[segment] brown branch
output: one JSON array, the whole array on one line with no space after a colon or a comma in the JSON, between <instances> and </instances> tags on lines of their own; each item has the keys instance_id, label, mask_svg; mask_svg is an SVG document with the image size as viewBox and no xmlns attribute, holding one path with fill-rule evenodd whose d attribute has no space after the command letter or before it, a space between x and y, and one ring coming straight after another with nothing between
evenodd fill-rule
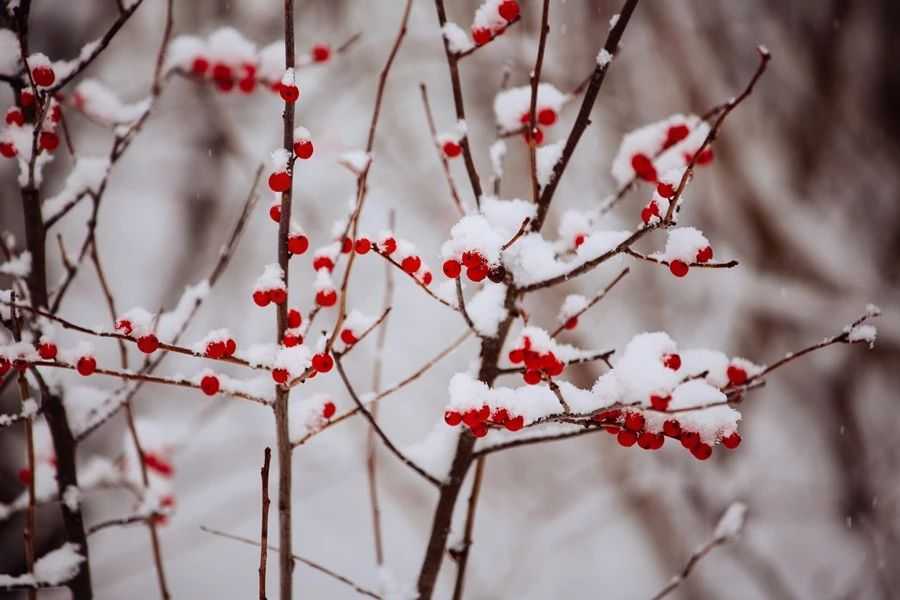
<instances>
[{"instance_id":1,"label":"brown branch","mask_svg":"<svg viewBox=\"0 0 900 600\"><path fill-rule=\"evenodd\" d=\"M539 231L543 225L556 189L582 135L590 123L590 115L597 97L605 78L606 73L611 62L602 64L598 63L594 69L578 114L559 158L554 166L550 179L542 191L538 202L536 219L532 222L532 231ZM625 4L621 10L615 25L611 29L607 38L604 48L611 56L617 52L621 38L639 0L626 0Z\"/></svg>"},{"instance_id":2,"label":"brown branch","mask_svg":"<svg viewBox=\"0 0 900 600\"><path fill-rule=\"evenodd\" d=\"M671 224L679 201L683 192L692 176L697 159L702 153L716 138L725 120L732 110L750 95L756 83L764 72L771 57L769 51L763 45L757 48L760 57L760 61L757 69L746 87L740 95L728 101L719 114L716 120L699 149L692 156L674 194L669 203L669 207L662 221L667 224Z\"/></svg>"},{"instance_id":3,"label":"brown branch","mask_svg":"<svg viewBox=\"0 0 900 600\"><path fill-rule=\"evenodd\" d=\"M270 501L268 489L269 481L269 472L271 456L271 448L266 447L264 451L264 461L260 470L261 480L261 525L260 544L259 583L259 600L266 600L266 571L268 540L268 520Z\"/></svg>"},{"instance_id":4,"label":"brown branch","mask_svg":"<svg viewBox=\"0 0 900 600\"><path fill-rule=\"evenodd\" d=\"M457 561L457 573L454 586L453 600L462 600L465 580L466 569L472 543L477 505L483 481L485 466L485 459L481 457L476 460L472 486L469 497L464 527L464 533L461 545L454 549L450 549L451 555Z\"/></svg>"},{"instance_id":5,"label":"brown branch","mask_svg":"<svg viewBox=\"0 0 900 600\"><path fill-rule=\"evenodd\" d=\"M427 286L412 274L406 272L399 263L398 263L377 246L373 246L373 250L392 265L401 271L405 275L411 279L417 285L431 297L445 306L459 312L459 307L455 306L449 302L439 297Z\"/></svg>"},{"instance_id":6,"label":"brown branch","mask_svg":"<svg viewBox=\"0 0 900 600\"><path fill-rule=\"evenodd\" d=\"M458 65L461 55L455 53L450 50L449 40L442 34L442 38L450 74L455 109L457 120L465 123L466 117ZM476 207L480 208L480 199L482 195L482 190L479 176L473 160L467 133L460 141L467 173L471 184ZM444 0L435 0L436 7L439 24L442 31L447 21Z\"/></svg>"},{"instance_id":7,"label":"brown branch","mask_svg":"<svg viewBox=\"0 0 900 600\"><path fill-rule=\"evenodd\" d=\"M494 33L492 38L482 45L475 45L464 51L453 54L458 61L471 55L488 45L497 39L513 25L521 20L521 16L517 16L513 21L509 21L501 28Z\"/></svg>"},{"instance_id":8,"label":"brown branch","mask_svg":"<svg viewBox=\"0 0 900 600\"><path fill-rule=\"evenodd\" d=\"M715 263L713 262L707 262L703 263L695 261L687 264L691 268L710 268L714 269L723 268L734 268L740 264L736 259L731 261ZM625 248L622 252L628 255L641 260L665 266L669 265L670 261L643 254L636 251L630 248Z\"/></svg>"},{"instance_id":9,"label":"brown branch","mask_svg":"<svg viewBox=\"0 0 900 600\"><path fill-rule=\"evenodd\" d=\"M714 537L692 553L680 572L673 577L665 586L652 596L651 600L661 600L672 592L689 576L700 561L714 549L731 541L730 537Z\"/></svg>"},{"instance_id":10,"label":"brown branch","mask_svg":"<svg viewBox=\"0 0 900 600\"><path fill-rule=\"evenodd\" d=\"M400 461L434 486L441 487L442 483L439 479L430 474L401 452L393 443L381 428L371 414L365 407L353 388L343 368L340 356L335 356L335 365L340 376L347 390L357 407L359 411L361 411L384 444Z\"/></svg>"},{"instance_id":11,"label":"brown branch","mask_svg":"<svg viewBox=\"0 0 900 600\"><path fill-rule=\"evenodd\" d=\"M450 170L449 163L441 148L437 142L437 132L434 121L428 97L427 88L424 82L420 82L419 86L431 140L436 149L438 157L447 180L453 202L461 215L465 215L465 211L460 198Z\"/></svg>"},{"instance_id":12,"label":"brown branch","mask_svg":"<svg viewBox=\"0 0 900 600\"><path fill-rule=\"evenodd\" d=\"M509 248L524 235L531 220L530 218L526 217L521 224L519 228L512 238L505 243L501 247L501 251L505 251Z\"/></svg>"},{"instance_id":13,"label":"brown branch","mask_svg":"<svg viewBox=\"0 0 900 600\"><path fill-rule=\"evenodd\" d=\"M578 318L604 298L612 288L616 286L631 270L627 267L626 267L599 293L583 308L574 314L569 316L567 319ZM557 337L565 328L565 322L552 332L550 337L553 338Z\"/></svg>"},{"instance_id":14,"label":"brown branch","mask_svg":"<svg viewBox=\"0 0 900 600\"><path fill-rule=\"evenodd\" d=\"M615 352L614 350L610 350L596 353L568 361L563 361L565 366L571 366L595 361L600 360L607 364L607 366L611 368L609 361L609 359ZM511 367L507 368L497 368L497 375L518 374L524 373L526 369L523 367Z\"/></svg>"},{"instance_id":15,"label":"brown branch","mask_svg":"<svg viewBox=\"0 0 900 600\"><path fill-rule=\"evenodd\" d=\"M533 202L538 203L540 199L540 184L538 180L536 153L536 135L537 118L536 120L538 86L540 79L549 27L548 20L549 16L550 0L543 0L540 34L535 65L530 75L531 94L530 99L528 124L530 131L526 138L528 142L531 182L532 186Z\"/></svg>"},{"instance_id":16,"label":"brown branch","mask_svg":"<svg viewBox=\"0 0 900 600\"><path fill-rule=\"evenodd\" d=\"M550 378L548 381L548 386L557 398L559 403L562 408L565 415L569 415L572 413L571 408L567 402L564 398L559 387L557 383Z\"/></svg>"},{"instance_id":17,"label":"brown branch","mask_svg":"<svg viewBox=\"0 0 900 600\"><path fill-rule=\"evenodd\" d=\"M376 395L368 404L373 407L377 406L379 401L405 387L419 378L456 349L471 336L471 331L466 331L452 344L404 379L394 384ZM330 420L318 430L312 431L292 443L295 448L306 443L311 438L339 423L361 412L359 408L354 408Z\"/></svg>"},{"instance_id":18,"label":"brown branch","mask_svg":"<svg viewBox=\"0 0 900 600\"><path fill-rule=\"evenodd\" d=\"M349 586L353 588L357 593L380 600L382 597L374 592L362 587L350 579L331 570L315 562L297 555L292 555L293 559L303 564ZM254 546L259 547L260 543L255 540L227 533L201 525L200 529L205 532L213 535L222 537ZM265 548L271 551L280 553L280 548L270 545Z\"/></svg>"},{"instance_id":19,"label":"brown branch","mask_svg":"<svg viewBox=\"0 0 900 600\"><path fill-rule=\"evenodd\" d=\"M455 283L457 299L459 310L469 328L476 336L481 337L481 333L477 330L466 309L465 305L465 301L462 289L461 277L456 277Z\"/></svg>"}]
</instances>

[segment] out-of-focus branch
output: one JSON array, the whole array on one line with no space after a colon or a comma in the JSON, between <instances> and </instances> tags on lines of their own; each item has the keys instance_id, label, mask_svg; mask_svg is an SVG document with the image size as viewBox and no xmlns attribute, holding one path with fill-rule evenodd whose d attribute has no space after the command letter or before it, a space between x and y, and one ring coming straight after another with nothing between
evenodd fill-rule
<instances>
[{"instance_id":1,"label":"out-of-focus branch","mask_svg":"<svg viewBox=\"0 0 900 600\"><path fill-rule=\"evenodd\" d=\"M567 317L570 319L577 319L604 298L612 288L616 286L631 270L627 267L626 267L599 293L592 298L585 307L574 314ZM551 333L551 338L557 337L565 328L565 323L564 323Z\"/></svg>"},{"instance_id":2,"label":"out-of-focus branch","mask_svg":"<svg viewBox=\"0 0 900 600\"><path fill-rule=\"evenodd\" d=\"M261 480L261 523L260 546L260 561L258 570L259 580L259 600L266 600L266 573L268 541L268 521L270 501L268 488L269 486L269 472L271 456L271 448L266 447L264 453L264 459L263 464L260 470Z\"/></svg>"},{"instance_id":3,"label":"out-of-focus branch","mask_svg":"<svg viewBox=\"0 0 900 600\"><path fill-rule=\"evenodd\" d=\"M442 150L437 143L437 132L428 97L427 88L424 82L420 82L420 90L425 113L432 144L435 146L438 157L447 180L453 202L461 216L465 214L465 210L463 206L451 173L448 161Z\"/></svg>"}]
</instances>

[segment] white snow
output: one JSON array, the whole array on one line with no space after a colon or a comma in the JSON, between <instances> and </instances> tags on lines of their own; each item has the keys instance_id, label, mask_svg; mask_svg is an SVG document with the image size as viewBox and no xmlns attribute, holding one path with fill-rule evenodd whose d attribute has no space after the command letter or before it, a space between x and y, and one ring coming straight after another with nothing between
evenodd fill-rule
<instances>
[{"instance_id":1,"label":"white snow","mask_svg":"<svg viewBox=\"0 0 900 600\"><path fill-rule=\"evenodd\" d=\"M86 559L80 552L80 547L76 544L67 542L60 547L44 555L34 563L34 576L37 582L52 585L57 585L73 578L78 572L79 566Z\"/></svg>"},{"instance_id":2,"label":"white snow","mask_svg":"<svg viewBox=\"0 0 900 600\"><path fill-rule=\"evenodd\" d=\"M531 86L522 86L502 91L495 96L494 105L495 118L502 131L507 132L518 130L522 127L522 116L529 113L531 98ZM554 85L547 83L539 83L537 90L537 101L536 108L538 112L544 108L551 108L558 113L569 97L561 92Z\"/></svg>"},{"instance_id":3,"label":"white snow","mask_svg":"<svg viewBox=\"0 0 900 600\"><path fill-rule=\"evenodd\" d=\"M507 145L504 140L499 139L490 145L489 154L492 166L492 169L496 177L503 177L503 161L507 152Z\"/></svg>"},{"instance_id":4,"label":"white snow","mask_svg":"<svg viewBox=\"0 0 900 600\"><path fill-rule=\"evenodd\" d=\"M496 335L500 324L508 315L508 311L504 306L506 286L501 284L486 283L481 290L466 302L466 310L474 325L476 330L483 335L491 337Z\"/></svg>"},{"instance_id":5,"label":"white snow","mask_svg":"<svg viewBox=\"0 0 900 600\"><path fill-rule=\"evenodd\" d=\"M604 48L599 51L596 60L597 64L602 67L607 67L613 59L613 55Z\"/></svg>"},{"instance_id":6,"label":"white snow","mask_svg":"<svg viewBox=\"0 0 900 600\"><path fill-rule=\"evenodd\" d=\"M546 186L551 181L553 174L553 169L560 157L562 153L564 142L561 141L554 144L549 144L539 147L536 152L536 159L537 175L538 181L541 187Z\"/></svg>"},{"instance_id":7,"label":"white snow","mask_svg":"<svg viewBox=\"0 0 900 600\"><path fill-rule=\"evenodd\" d=\"M588 305L588 300L585 296L578 294L569 294L566 297L560 309L558 316L559 321L564 323L571 317L585 310Z\"/></svg>"},{"instance_id":8,"label":"white snow","mask_svg":"<svg viewBox=\"0 0 900 600\"><path fill-rule=\"evenodd\" d=\"M21 278L25 278L31 273L32 261L31 252L24 251L17 256L7 261L0 263L0 274Z\"/></svg>"},{"instance_id":9,"label":"white snow","mask_svg":"<svg viewBox=\"0 0 900 600\"><path fill-rule=\"evenodd\" d=\"M74 101L77 107L91 117L110 124L121 124L134 122L150 109L151 99L147 98L131 104L123 103L114 92L98 80L88 79L80 83L75 90Z\"/></svg>"},{"instance_id":10,"label":"white snow","mask_svg":"<svg viewBox=\"0 0 900 600\"><path fill-rule=\"evenodd\" d=\"M443 35L448 42L448 46L451 52L456 53L466 52L475 46L473 42L462 28L455 23L447 21L442 30Z\"/></svg>"},{"instance_id":11,"label":"white snow","mask_svg":"<svg viewBox=\"0 0 900 600\"><path fill-rule=\"evenodd\" d=\"M369 166L372 160L372 155L362 150L352 150L341 154L338 159L339 164L347 168L356 175L363 173Z\"/></svg>"},{"instance_id":12,"label":"white snow","mask_svg":"<svg viewBox=\"0 0 900 600\"><path fill-rule=\"evenodd\" d=\"M715 539L734 539L740 534L745 524L748 507L742 502L736 501L729 506L720 518L715 529L714 536Z\"/></svg>"},{"instance_id":13,"label":"white snow","mask_svg":"<svg viewBox=\"0 0 900 600\"><path fill-rule=\"evenodd\" d=\"M663 257L667 260L680 260L688 264L695 262L699 251L709 246L708 240L698 229L691 227L680 227L668 231L667 240Z\"/></svg>"},{"instance_id":14,"label":"white snow","mask_svg":"<svg viewBox=\"0 0 900 600\"><path fill-rule=\"evenodd\" d=\"M75 201L78 197L86 193L97 193L99 189L109 172L110 162L108 157L79 157L76 161L75 165L69 174L62 189L55 195L44 202L42 210L45 220L50 218L64 208Z\"/></svg>"},{"instance_id":15,"label":"white snow","mask_svg":"<svg viewBox=\"0 0 900 600\"><path fill-rule=\"evenodd\" d=\"M848 339L851 343L866 342L870 348L874 347L877 335L877 330L875 326L867 324L860 324L849 330Z\"/></svg>"},{"instance_id":16,"label":"white snow","mask_svg":"<svg viewBox=\"0 0 900 600\"><path fill-rule=\"evenodd\" d=\"M281 267L278 263L272 263L265 266L263 272L257 279L252 291L266 291L280 289L286 289L284 281L284 273Z\"/></svg>"}]
</instances>

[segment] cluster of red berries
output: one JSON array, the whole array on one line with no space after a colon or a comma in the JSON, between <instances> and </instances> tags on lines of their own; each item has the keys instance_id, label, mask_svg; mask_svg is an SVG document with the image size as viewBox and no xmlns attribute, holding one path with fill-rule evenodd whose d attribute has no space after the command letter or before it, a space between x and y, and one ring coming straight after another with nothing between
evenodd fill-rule
<instances>
[{"instance_id":1,"label":"cluster of red berries","mask_svg":"<svg viewBox=\"0 0 900 600\"><path fill-rule=\"evenodd\" d=\"M236 342L233 338L229 338L225 339L215 340L208 342L205 351L205 356L214 359L219 359L232 357L236 351L237 347Z\"/></svg>"},{"instance_id":2,"label":"cluster of red berries","mask_svg":"<svg viewBox=\"0 0 900 600\"><path fill-rule=\"evenodd\" d=\"M470 281L477 283L483 281L486 277L495 283L500 283L504 280L506 273L505 268L501 265L491 267L485 257L476 251L467 251L462 253L461 260L449 259L443 263L442 270L448 278L457 279L460 275L464 266L466 270L466 275Z\"/></svg>"},{"instance_id":3,"label":"cluster of red berries","mask_svg":"<svg viewBox=\"0 0 900 600\"><path fill-rule=\"evenodd\" d=\"M272 289L255 290L252 295L254 303L260 307L265 307L272 303L280 305L285 303L287 300L287 291L283 288L272 288Z\"/></svg>"},{"instance_id":4,"label":"cluster of red berries","mask_svg":"<svg viewBox=\"0 0 900 600\"><path fill-rule=\"evenodd\" d=\"M513 0L505 0L498 5L498 13L507 23L495 28L480 27L472 26L472 36L476 45L480 46L489 42L495 37L503 33L510 23L518 19L520 12L520 8L517 1Z\"/></svg>"},{"instance_id":5,"label":"cluster of red berries","mask_svg":"<svg viewBox=\"0 0 900 600\"><path fill-rule=\"evenodd\" d=\"M545 376L549 378L561 375L565 368L565 364L556 357L552 351L541 353L532 349L531 341L527 336L523 338L523 345L510 351L508 356L511 363L516 364L524 364L523 380L530 385L537 385Z\"/></svg>"},{"instance_id":6,"label":"cluster of red berries","mask_svg":"<svg viewBox=\"0 0 900 600\"><path fill-rule=\"evenodd\" d=\"M323 352L314 355L311 360L313 370L310 374L310 377L314 377L318 373L327 373L333 368L334 360L330 354ZM284 368L276 368L271 371L272 379L279 384L286 384L291 376L290 372Z\"/></svg>"},{"instance_id":7,"label":"cluster of red berries","mask_svg":"<svg viewBox=\"0 0 900 600\"><path fill-rule=\"evenodd\" d=\"M293 308L288 310L287 317L287 327L282 340L282 345L285 347L293 347L303 343L303 337L298 330L302 323L302 316L299 310Z\"/></svg>"},{"instance_id":8,"label":"cluster of red berries","mask_svg":"<svg viewBox=\"0 0 900 600\"><path fill-rule=\"evenodd\" d=\"M520 121L526 128L523 134L526 143L531 141L533 135L536 146L542 144L544 137L543 131L536 125L540 125L548 127L552 126L557 122L558 116L555 110L549 107L546 107L537 109L536 114L537 124L533 124L530 133L528 127L530 120L530 112L523 113L520 117Z\"/></svg>"},{"instance_id":9,"label":"cluster of red berries","mask_svg":"<svg viewBox=\"0 0 900 600\"><path fill-rule=\"evenodd\" d=\"M647 450L658 450L663 446L666 437L678 440L684 448L688 449L694 457L700 460L707 460L712 455L712 447L701 440L699 433L683 430L680 423L676 419L671 419L664 422L662 432L652 432L645 430L645 418L641 413L632 411L624 412L618 409L614 409L598 413L592 418L597 422L602 424L607 432L616 436L618 443L624 447L630 447L636 444L641 448ZM721 439L722 445L729 449L737 448L741 442L741 435L735 431Z\"/></svg>"},{"instance_id":10,"label":"cluster of red berries","mask_svg":"<svg viewBox=\"0 0 900 600\"><path fill-rule=\"evenodd\" d=\"M7 358L3 356L0 356L0 377L4 376L11 368L15 368L17 371L22 372L26 371L28 367L28 363L26 360L19 358L11 361Z\"/></svg>"},{"instance_id":11,"label":"cluster of red berries","mask_svg":"<svg viewBox=\"0 0 900 600\"><path fill-rule=\"evenodd\" d=\"M461 413L457 411L449 410L445 411L444 416L445 423L452 427L465 424L473 435L478 438L485 437L489 426L503 427L512 432L521 430L524 426L524 418L521 414L513 418L505 408L498 408L492 412L489 406L484 405L479 409L471 409Z\"/></svg>"},{"instance_id":12,"label":"cluster of red berries","mask_svg":"<svg viewBox=\"0 0 900 600\"><path fill-rule=\"evenodd\" d=\"M631 160L631 164L637 177L646 181L652 182L656 182L658 177L656 170L650 157L643 153L636 153ZM686 138L690 132L689 128L684 124L670 126L667 131L665 139L662 146L659 151L662 152Z\"/></svg>"},{"instance_id":13,"label":"cluster of red berries","mask_svg":"<svg viewBox=\"0 0 900 600\"><path fill-rule=\"evenodd\" d=\"M669 262L669 269L672 274L677 277L685 277L689 271L689 265L685 262L679 259L674 259ZM698 250L696 257L696 262L702 264L710 261L713 257L713 251L710 245Z\"/></svg>"}]
</instances>

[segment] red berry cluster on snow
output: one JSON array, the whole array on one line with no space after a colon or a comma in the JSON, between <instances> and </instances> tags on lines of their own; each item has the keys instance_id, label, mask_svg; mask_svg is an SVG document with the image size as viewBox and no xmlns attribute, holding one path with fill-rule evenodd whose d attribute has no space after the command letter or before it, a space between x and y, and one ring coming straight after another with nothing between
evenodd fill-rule
<instances>
[{"instance_id":1,"label":"red berry cluster on snow","mask_svg":"<svg viewBox=\"0 0 900 600\"><path fill-rule=\"evenodd\" d=\"M501 18L496 20L491 19L490 24L486 26L473 24L471 31L473 40L476 45L480 46L489 42L495 37L503 33L510 23L519 18L520 12L520 8L518 2L514 0L502 0L496 7L497 15Z\"/></svg>"},{"instance_id":2,"label":"red berry cluster on snow","mask_svg":"<svg viewBox=\"0 0 900 600\"><path fill-rule=\"evenodd\" d=\"M483 281L486 277L495 283L500 283L505 279L506 271L502 265L491 266L483 255L476 251L467 251L463 252L459 260L451 258L445 261L442 266L443 273L449 278L456 279L461 275L463 267L465 267L467 278L471 281L477 283Z\"/></svg>"},{"instance_id":3,"label":"red berry cluster on snow","mask_svg":"<svg viewBox=\"0 0 900 600\"><path fill-rule=\"evenodd\" d=\"M499 408L491 412L490 406L484 405L479 409L471 409L461 413L453 410L447 410L444 414L444 419L447 425L453 427L464 424L475 437L485 437L490 426L501 427L513 432L521 430L524 426L524 418L521 414L514 417L504 408Z\"/></svg>"},{"instance_id":4,"label":"red berry cluster on snow","mask_svg":"<svg viewBox=\"0 0 900 600\"><path fill-rule=\"evenodd\" d=\"M523 380L530 385L536 385L544 378L550 378L560 376L565 368L565 364L556 357L552 351L540 352L533 350L530 338L525 336L521 347L514 348L509 353L509 359L512 364L524 364Z\"/></svg>"}]
</instances>

